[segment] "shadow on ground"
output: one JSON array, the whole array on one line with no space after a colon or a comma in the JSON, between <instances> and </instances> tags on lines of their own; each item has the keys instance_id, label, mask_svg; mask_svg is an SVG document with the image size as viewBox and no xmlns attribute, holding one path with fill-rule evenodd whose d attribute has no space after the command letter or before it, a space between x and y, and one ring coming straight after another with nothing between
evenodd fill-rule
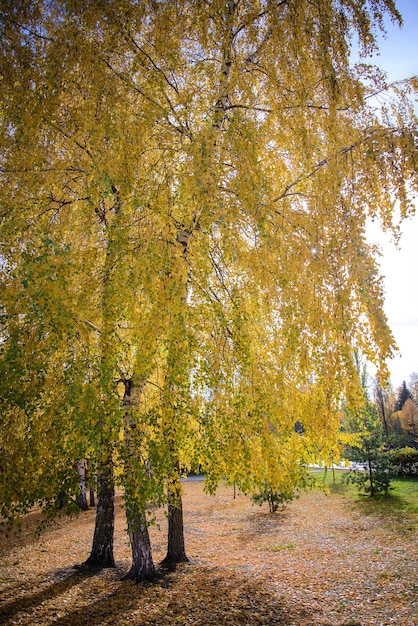
<instances>
[{"instance_id":1,"label":"shadow on ground","mask_svg":"<svg viewBox=\"0 0 418 626\"><path fill-rule=\"evenodd\" d=\"M7 623L6 620L13 620L15 616L21 613L27 613L47 601L58 597L67 592L73 587L81 584L85 579L90 577L97 573L97 571L81 570L77 570L72 567L66 577L53 582L39 591L32 593L27 593L23 596L18 597L3 604L0 604L0 623Z\"/></svg>"},{"instance_id":2,"label":"shadow on ground","mask_svg":"<svg viewBox=\"0 0 418 626\"><path fill-rule=\"evenodd\" d=\"M166 626L171 624L201 626L211 626L215 625L230 626L246 625L250 626L296 626L310 617L304 610L290 613L282 598L267 590L262 582L236 575L226 569L183 566L179 571L166 575L155 583L143 583L138 585L128 582L117 581L117 571L111 584L103 584L100 592L92 596L86 589L90 583L86 580L94 573L73 570L67 578L53 583L42 591L8 603L0 607L0 623L52 624L56 626L91 626L121 624L133 624L147 626ZM64 610L59 597L78 585L76 602ZM51 599L56 607L43 614L39 606Z\"/></svg>"}]
</instances>

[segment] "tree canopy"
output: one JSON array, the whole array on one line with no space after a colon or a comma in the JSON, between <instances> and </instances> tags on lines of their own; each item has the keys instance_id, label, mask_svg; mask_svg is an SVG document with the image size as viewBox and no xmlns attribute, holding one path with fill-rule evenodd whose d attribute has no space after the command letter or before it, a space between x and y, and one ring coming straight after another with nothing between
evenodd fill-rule
<instances>
[{"instance_id":1,"label":"tree canopy","mask_svg":"<svg viewBox=\"0 0 418 626\"><path fill-rule=\"evenodd\" d=\"M31 483L32 466L42 471L46 439L53 467L89 455L99 463L108 449L124 462L123 475L132 507L161 496L162 481L170 475L175 460L186 466L201 462L212 485L223 475L246 486L267 480L280 490L284 483L299 484L302 461L331 455L338 447L338 409L341 396L356 396L360 387L353 356L356 349L381 367L395 347L383 308L384 294L375 249L367 243L365 229L369 217L394 230L394 206L399 205L402 217L410 213L417 182L416 120L413 103L418 84L415 76L390 86L381 72L365 63L351 64L350 49L355 42L364 57L376 48L375 33L386 14L402 23L393 0L259 0L61 1L0 2L1 54L0 155L0 212L2 327L0 393L5 407L5 429L2 435L4 502L16 501L16 491L9 479L18 467L19 501ZM120 383L133 380L137 395L124 405ZM35 491L40 498L51 498L46 472ZM295 422L303 423L303 435L294 431ZM143 469L149 461L153 467L152 478Z\"/></svg>"}]
</instances>

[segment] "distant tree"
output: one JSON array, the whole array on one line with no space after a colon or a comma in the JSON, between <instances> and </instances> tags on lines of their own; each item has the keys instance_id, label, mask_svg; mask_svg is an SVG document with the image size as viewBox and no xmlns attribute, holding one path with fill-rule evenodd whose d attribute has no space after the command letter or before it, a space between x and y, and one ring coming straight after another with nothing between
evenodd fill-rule
<instances>
[{"instance_id":1,"label":"distant tree","mask_svg":"<svg viewBox=\"0 0 418 626\"><path fill-rule=\"evenodd\" d=\"M412 447L418 447L418 442L417 438L418 430L418 408L416 403L412 398L408 398L405 402L400 413L400 422L402 429L407 435L408 441L408 445Z\"/></svg>"},{"instance_id":2,"label":"distant tree","mask_svg":"<svg viewBox=\"0 0 418 626\"><path fill-rule=\"evenodd\" d=\"M76 470L79 477L80 487L80 491L77 498L77 503L81 510L88 510L87 494L86 475L86 469L85 462L82 458L75 463Z\"/></svg>"},{"instance_id":3,"label":"distant tree","mask_svg":"<svg viewBox=\"0 0 418 626\"><path fill-rule=\"evenodd\" d=\"M398 392L398 397L394 409L395 412L400 411L402 410L405 403L408 399L413 399L412 395L407 386L404 380Z\"/></svg>"},{"instance_id":4,"label":"distant tree","mask_svg":"<svg viewBox=\"0 0 418 626\"><path fill-rule=\"evenodd\" d=\"M357 442L351 446L348 452L349 459L366 465L366 471L360 470L350 471L346 476L347 482L351 482L357 485L361 491L373 497L379 493L388 493L390 486L390 461L383 445L384 442L383 431L376 409L370 401L366 400L362 409L355 412L353 416L353 424L357 429Z\"/></svg>"},{"instance_id":5,"label":"distant tree","mask_svg":"<svg viewBox=\"0 0 418 626\"><path fill-rule=\"evenodd\" d=\"M382 387L378 378L375 381L375 387L374 391L375 403L377 411L380 417L384 434L386 439L388 439L390 434L389 425L389 415L393 412L389 406L388 408L389 393L388 395L387 389Z\"/></svg>"},{"instance_id":6,"label":"distant tree","mask_svg":"<svg viewBox=\"0 0 418 626\"><path fill-rule=\"evenodd\" d=\"M415 401L416 402L418 403L418 374L417 372L413 372L410 376L409 378L409 382L408 386Z\"/></svg>"},{"instance_id":7,"label":"distant tree","mask_svg":"<svg viewBox=\"0 0 418 626\"><path fill-rule=\"evenodd\" d=\"M418 423L418 411L417 404L404 380L399 390L397 399L392 416L392 422L394 426L394 430L396 437L396 443L397 447L408 446L416 447Z\"/></svg>"},{"instance_id":8,"label":"distant tree","mask_svg":"<svg viewBox=\"0 0 418 626\"><path fill-rule=\"evenodd\" d=\"M351 460L365 465L367 469L351 471L345 476L345 481L355 483L361 491L372 496L382 492L387 493L390 487L390 462L385 449L385 432L383 423L377 407L368 396L366 386L367 377L366 368L357 354L355 356L356 364L363 390L363 397L355 406L346 406L345 411L344 429L353 434L351 443L346 447L346 455Z\"/></svg>"}]
</instances>

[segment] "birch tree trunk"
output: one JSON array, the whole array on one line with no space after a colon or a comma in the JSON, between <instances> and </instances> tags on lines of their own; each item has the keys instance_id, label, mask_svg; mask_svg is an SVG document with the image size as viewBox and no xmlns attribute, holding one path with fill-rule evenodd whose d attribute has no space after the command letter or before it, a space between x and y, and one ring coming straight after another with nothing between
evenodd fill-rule
<instances>
[{"instance_id":1,"label":"birch tree trunk","mask_svg":"<svg viewBox=\"0 0 418 626\"><path fill-rule=\"evenodd\" d=\"M167 554L163 561L159 564L164 568L170 570L174 570L176 565L180 563L189 562L185 549L183 513L180 478L178 472L177 475L168 489L168 541Z\"/></svg>"},{"instance_id":2,"label":"birch tree trunk","mask_svg":"<svg viewBox=\"0 0 418 626\"><path fill-rule=\"evenodd\" d=\"M98 476L98 493L96 513L96 522L91 553L84 565L88 567L115 567L113 548L114 534L114 488L113 465L110 454L102 463L99 467Z\"/></svg>"},{"instance_id":3,"label":"birch tree trunk","mask_svg":"<svg viewBox=\"0 0 418 626\"><path fill-rule=\"evenodd\" d=\"M156 572L153 560L150 539L145 515L134 514L127 508L126 512L129 529L129 533L132 555L132 562L131 567L128 573L123 579L134 580L138 582L145 580L151 580L155 578Z\"/></svg>"},{"instance_id":4,"label":"birch tree trunk","mask_svg":"<svg viewBox=\"0 0 418 626\"><path fill-rule=\"evenodd\" d=\"M123 380L125 388L123 402L125 407L124 424L124 431L126 450L127 453L125 467L126 485L126 495L127 499L126 512L127 522L132 555L132 562L131 567L128 573L124 578L138 582L145 580L150 580L154 578L156 574L153 558L145 511L140 510L141 508L132 507L129 503L129 488L133 486L134 476L133 468L130 467L132 460L135 464L135 451L132 443L131 432L133 425L132 414L131 410L133 405L140 402L142 387L140 384L136 389L132 378L131 378ZM147 468L144 466L143 472L147 473Z\"/></svg>"},{"instance_id":5,"label":"birch tree trunk","mask_svg":"<svg viewBox=\"0 0 418 626\"><path fill-rule=\"evenodd\" d=\"M81 510L88 510L87 494L86 485L86 469L84 460L81 459L76 462L76 470L79 476L80 490L77 500L77 503Z\"/></svg>"}]
</instances>

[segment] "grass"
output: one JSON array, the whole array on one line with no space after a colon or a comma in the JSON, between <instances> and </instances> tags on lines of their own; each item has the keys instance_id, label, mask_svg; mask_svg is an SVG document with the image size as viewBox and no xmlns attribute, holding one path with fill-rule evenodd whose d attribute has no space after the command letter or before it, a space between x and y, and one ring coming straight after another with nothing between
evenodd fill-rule
<instances>
[{"instance_id":1,"label":"grass","mask_svg":"<svg viewBox=\"0 0 418 626\"><path fill-rule=\"evenodd\" d=\"M281 544L270 546L265 548L265 550L273 552L279 552L283 550L290 549L294 549L296 545L295 542L288 542L290 543Z\"/></svg>"},{"instance_id":2,"label":"grass","mask_svg":"<svg viewBox=\"0 0 418 626\"><path fill-rule=\"evenodd\" d=\"M340 471L336 472L336 479L334 483L332 472L317 472L315 476L318 486L323 487L331 494L337 494L352 501L364 514L370 515L407 516L407 517L418 514L418 478L400 477L392 480L390 492L387 495L381 494L372 497L359 493L357 486L353 484L343 482L343 477L346 471ZM415 530L418 526L416 523L414 528L410 530Z\"/></svg>"}]
</instances>

